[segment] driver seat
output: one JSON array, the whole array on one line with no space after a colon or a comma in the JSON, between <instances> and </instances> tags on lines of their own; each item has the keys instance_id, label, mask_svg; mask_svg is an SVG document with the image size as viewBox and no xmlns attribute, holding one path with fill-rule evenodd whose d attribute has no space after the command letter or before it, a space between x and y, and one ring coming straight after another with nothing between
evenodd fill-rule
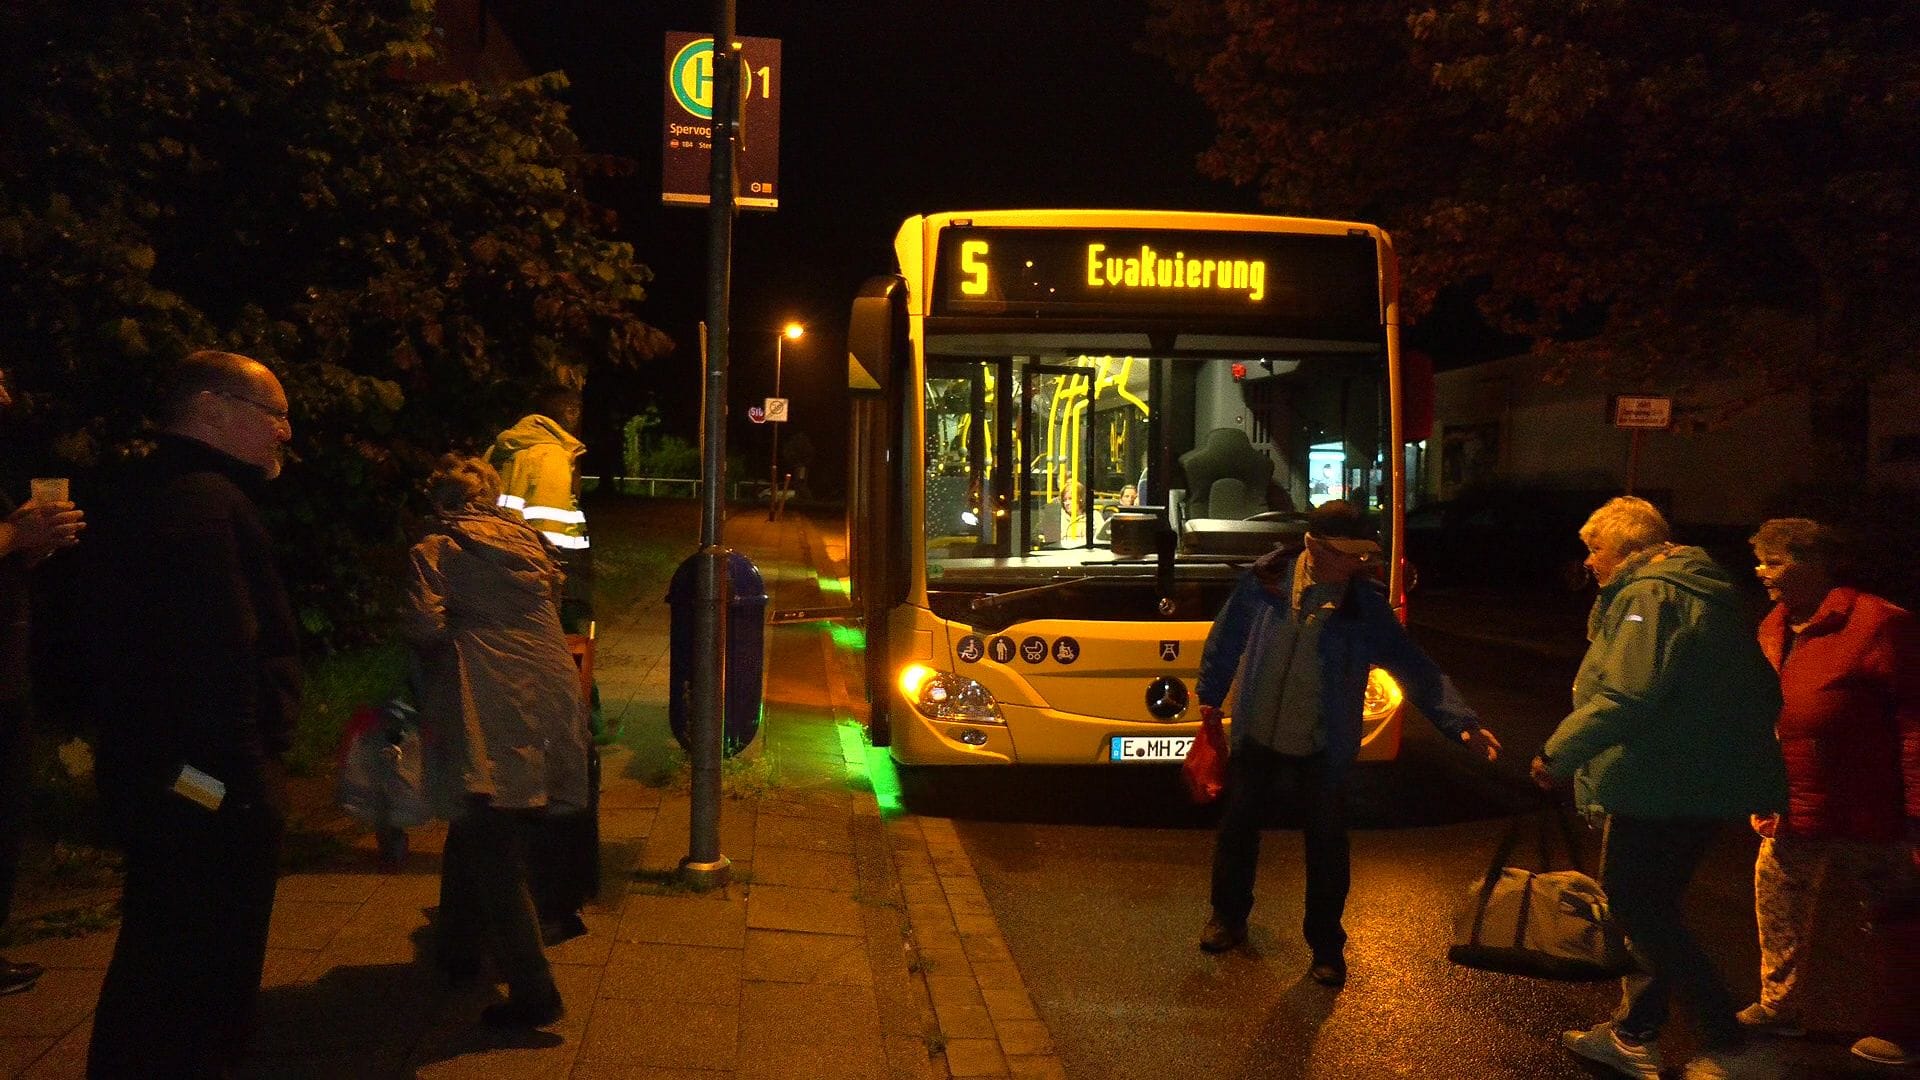
<instances>
[{"instance_id":1,"label":"driver seat","mask_svg":"<svg viewBox=\"0 0 1920 1080\"><path fill-rule=\"evenodd\" d=\"M1268 509L1263 501L1253 498L1242 480L1234 477L1224 477L1213 482L1205 501L1206 513L1193 516L1243 520Z\"/></svg>"},{"instance_id":2,"label":"driver seat","mask_svg":"<svg viewBox=\"0 0 1920 1080\"><path fill-rule=\"evenodd\" d=\"M1180 456L1179 462L1186 475L1190 495L1184 516L1188 518L1223 518L1242 519L1267 510L1266 492L1274 472L1274 463L1268 455L1253 447L1247 435L1238 428L1222 427L1209 432L1200 446Z\"/></svg>"}]
</instances>

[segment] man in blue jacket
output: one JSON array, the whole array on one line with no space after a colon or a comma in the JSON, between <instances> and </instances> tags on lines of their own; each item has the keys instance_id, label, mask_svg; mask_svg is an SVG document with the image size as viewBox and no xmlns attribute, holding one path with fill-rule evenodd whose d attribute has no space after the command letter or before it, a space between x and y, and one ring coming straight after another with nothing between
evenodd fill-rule
<instances>
[{"instance_id":1,"label":"man in blue jacket","mask_svg":"<svg viewBox=\"0 0 1920 1080\"><path fill-rule=\"evenodd\" d=\"M1339 987L1346 978L1342 916L1351 878L1343 779L1359 749L1364 693L1371 666L1381 666L1397 679L1410 700L1443 732L1493 761L1500 745L1429 657L1412 642L1393 612L1382 587L1366 571L1381 553L1368 525L1351 503L1332 499L1311 512L1303 551L1281 549L1261 558L1241 580L1215 621L1203 652L1197 694L1204 710L1218 714L1229 687L1235 688L1227 802L1216 845L1212 876L1212 912L1199 945L1206 952L1221 953L1245 942L1262 822L1276 781L1285 779L1305 802L1306 897L1304 935L1313 956L1309 976L1323 985Z\"/></svg>"}]
</instances>

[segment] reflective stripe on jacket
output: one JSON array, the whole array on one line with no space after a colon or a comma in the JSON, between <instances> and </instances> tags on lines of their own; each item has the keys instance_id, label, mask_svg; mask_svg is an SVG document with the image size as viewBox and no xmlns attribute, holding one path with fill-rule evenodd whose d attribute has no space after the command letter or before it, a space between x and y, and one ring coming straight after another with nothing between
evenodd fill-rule
<instances>
[{"instance_id":1,"label":"reflective stripe on jacket","mask_svg":"<svg viewBox=\"0 0 1920 1080\"><path fill-rule=\"evenodd\" d=\"M541 414L530 414L499 435L487 458L500 474L503 488L498 504L514 511L566 554L578 553L590 547L585 516L579 505L575 462L585 446L564 430L558 422Z\"/></svg>"}]
</instances>

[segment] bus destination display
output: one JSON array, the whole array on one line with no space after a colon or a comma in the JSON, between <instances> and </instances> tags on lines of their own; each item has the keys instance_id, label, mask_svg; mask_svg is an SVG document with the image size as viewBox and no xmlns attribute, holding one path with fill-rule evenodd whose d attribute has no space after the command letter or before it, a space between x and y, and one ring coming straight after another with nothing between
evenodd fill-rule
<instances>
[{"instance_id":1,"label":"bus destination display","mask_svg":"<svg viewBox=\"0 0 1920 1080\"><path fill-rule=\"evenodd\" d=\"M941 230L931 313L937 316L1170 317L1204 314L1300 324L1322 336L1344 339L1377 338L1381 321L1376 247L1372 236L1204 232L1135 229L1039 229L956 226Z\"/></svg>"}]
</instances>

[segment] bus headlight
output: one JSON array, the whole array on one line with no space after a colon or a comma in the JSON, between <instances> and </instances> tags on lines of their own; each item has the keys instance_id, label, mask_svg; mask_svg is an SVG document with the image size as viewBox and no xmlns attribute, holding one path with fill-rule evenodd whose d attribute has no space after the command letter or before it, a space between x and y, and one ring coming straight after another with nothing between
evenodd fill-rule
<instances>
[{"instance_id":1,"label":"bus headlight","mask_svg":"<svg viewBox=\"0 0 1920 1080\"><path fill-rule=\"evenodd\" d=\"M1403 692L1392 677L1379 668L1372 668L1369 673L1363 700L1363 717L1369 720L1379 719L1390 715L1403 701Z\"/></svg>"},{"instance_id":2,"label":"bus headlight","mask_svg":"<svg viewBox=\"0 0 1920 1080\"><path fill-rule=\"evenodd\" d=\"M915 664L907 666L901 673L899 685L903 695L923 717L938 721L1004 724L996 701L986 688L971 678L937 671L923 665Z\"/></svg>"}]
</instances>

